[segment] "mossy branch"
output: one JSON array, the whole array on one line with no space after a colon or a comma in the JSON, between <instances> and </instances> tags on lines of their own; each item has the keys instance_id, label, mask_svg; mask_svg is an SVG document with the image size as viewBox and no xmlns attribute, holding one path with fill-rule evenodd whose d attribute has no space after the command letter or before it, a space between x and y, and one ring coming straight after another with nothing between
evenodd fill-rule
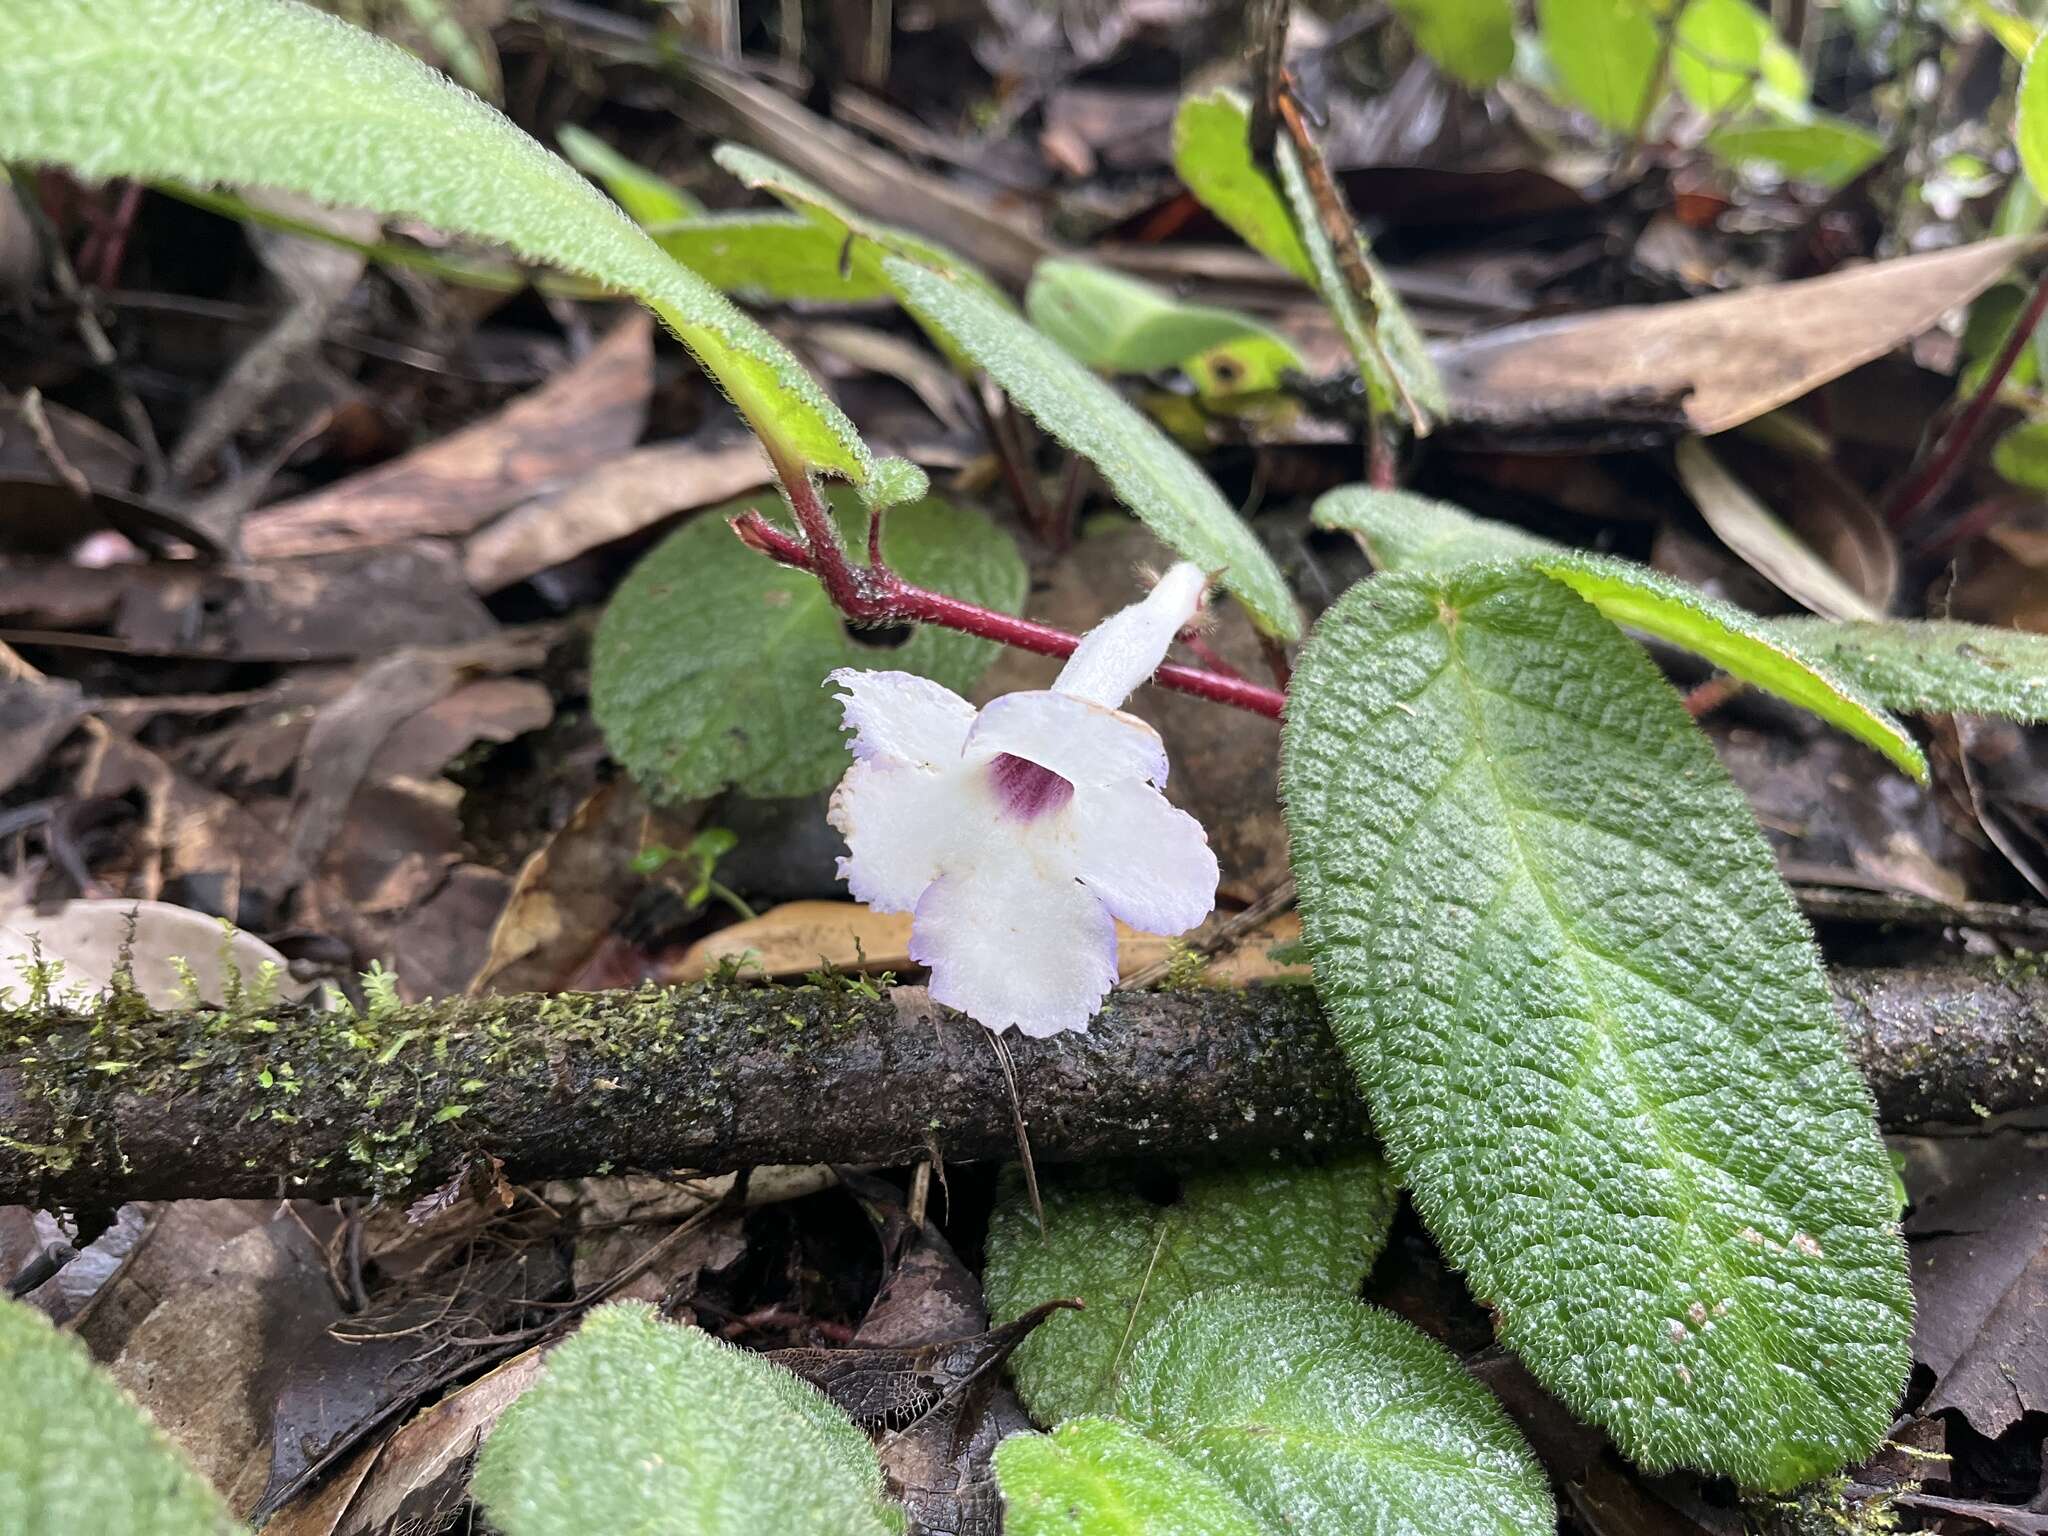
<instances>
[{"instance_id":1,"label":"mossy branch","mask_svg":"<svg viewBox=\"0 0 2048 1536\"><path fill-rule=\"evenodd\" d=\"M50 1003L0 1014L0 1203L90 1205L134 1199L395 1192L441 1181L486 1151L522 1180L636 1168L720 1170L771 1162L902 1163L933 1152L953 1161L1014 1155L1012 1102L988 1034L911 987L882 993L863 982L836 979L805 988L700 987L378 1005L366 1018L300 1006L155 1012L130 991L85 1012ZM1020 1108L1041 1161L1151 1154L1184 1156L1349 1144L1369 1134L1348 1070L1309 988L1276 985L1242 992L1196 989L1116 994L1087 1035L1010 1042ZM1839 970L1832 979L1843 1024L1887 1124L1962 1120L2048 1101L2048 981L2028 965Z\"/></svg>"}]
</instances>

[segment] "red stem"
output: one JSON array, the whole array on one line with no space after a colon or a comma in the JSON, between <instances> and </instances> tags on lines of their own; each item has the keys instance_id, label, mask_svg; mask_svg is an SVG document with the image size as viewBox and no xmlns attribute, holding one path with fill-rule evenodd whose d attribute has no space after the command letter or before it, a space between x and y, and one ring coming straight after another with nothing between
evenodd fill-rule
<instances>
[{"instance_id":1,"label":"red stem","mask_svg":"<svg viewBox=\"0 0 2048 1536\"><path fill-rule=\"evenodd\" d=\"M2013 326L1973 397L1938 439L1919 469L1910 474L1889 502L1886 515L1893 530L1904 530L1922 509L1947 489L1960 469L1966 454L1980 435L2008 375L2048 310L2048 271L2036 281L2024 311Z\"/></svg>"},{"instance_id":2,"label":"red stem","mask_svg":"<svg viewBox=\"0 0 2048 1536\"><path fill-rule=\"evenodd\" d=\"M851 568L835 541L801 540L769 523L759 512L748 512L731 525L744 543L782 564L815 574L843 615L862 623L917 622L935 624L1038 654L1066 657L1078 647L1079 637L1062 630L989 609L910 584L885 567ZM1152 675L1158 686L1277 719L1283 714L1285 694L1248 681L1168 662ZM813 486L809 497L821 504ZM800 473L796 482L809 485Z\"/></svg>"}]
</instances>

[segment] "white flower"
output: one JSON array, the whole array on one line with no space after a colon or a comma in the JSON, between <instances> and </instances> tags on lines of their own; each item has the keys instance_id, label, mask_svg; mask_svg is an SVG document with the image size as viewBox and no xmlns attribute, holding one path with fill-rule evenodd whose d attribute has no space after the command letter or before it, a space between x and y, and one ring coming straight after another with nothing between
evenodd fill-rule
<instances>
[{"instance_id":1,"label":"white flower","mask_svg":"<svg viewBox=\"0 0 2048 1536\"><path fill-rule=\"evenodd\" d=\"M1195 615L1206 581L1196 565L1175 565L1145 600L1110 617L1085 636L1050 690L1006 694L979 710L936 683L903 672L834 671L856 760L833 794L829 817L851 848L838 869L855 896L877 910L912 912L911 958L931 969L931 995L999 1032L1012 1024L1031 1037L1084 1029L1117 977L1115 918L1146 933L1176 934L1198 925L1213 907L1219 867L1199 823L1164 799L1169 763L1157 732L1117 706L1160 665L1173 638Z\"/></svg>"}]
</instances>

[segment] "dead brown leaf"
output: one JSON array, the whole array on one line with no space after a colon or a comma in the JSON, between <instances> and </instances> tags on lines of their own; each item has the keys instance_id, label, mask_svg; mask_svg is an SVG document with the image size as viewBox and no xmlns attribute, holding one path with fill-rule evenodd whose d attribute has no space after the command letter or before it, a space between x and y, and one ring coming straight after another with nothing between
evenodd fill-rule
<instances>
[{"instance_id":1,"label":"dead brown leaf","mask_svg":"<svg viewBox=\"0 0 2048 1536\"><path fill-rule=\"evenodd\" d=\"M384 545L424 535L458 535L472 532L492 515L531 497L550 484L586 474L636 441L644 427L652 379L652 322L646 312L634 309L577 365L489 418L331 487L251 514L243 529L244 549L253 558L268 559Z\"/></svg>"}]
</instances>

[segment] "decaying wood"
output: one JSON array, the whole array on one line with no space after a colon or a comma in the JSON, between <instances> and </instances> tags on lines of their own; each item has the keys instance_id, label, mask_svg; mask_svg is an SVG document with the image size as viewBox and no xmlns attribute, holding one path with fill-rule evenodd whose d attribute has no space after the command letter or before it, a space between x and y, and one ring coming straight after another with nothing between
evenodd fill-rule
<instances>
[{"instance_id":1,"label":"decaying wood","mask_svg":"<svg viewBox=\"0 0 2048 1536\"><path fill-rule=\"evenodd\" d=\"M935 1152L952 1161L1014 1155L1012 1109L989 1035L912 987L869 997L864 985L838 980L802 988L701 987L576 995L475 998L394 1009L360 1020L293 1005L240 1014L154 1012L134 996L91 1017L56 1009L0 1017L0 1203L95 1205L146 1198L395 1192L440 1181L486 1151L522 1180L626 1168L724 1170L771 1162L904 1163ZM1087 1035L1010 1042L1022 1111L1039 1161L1149 1154L1203 1156L1272 1148L1325 1149L1369 1134L1352 1076L1308 987L1117 993ZM1960 1122L2043 1102L2048 1081L2048 979L2027 965L1838 970L1832 980L1845 1031L1887 1123Z\"/></svg>"}]
</instances>

